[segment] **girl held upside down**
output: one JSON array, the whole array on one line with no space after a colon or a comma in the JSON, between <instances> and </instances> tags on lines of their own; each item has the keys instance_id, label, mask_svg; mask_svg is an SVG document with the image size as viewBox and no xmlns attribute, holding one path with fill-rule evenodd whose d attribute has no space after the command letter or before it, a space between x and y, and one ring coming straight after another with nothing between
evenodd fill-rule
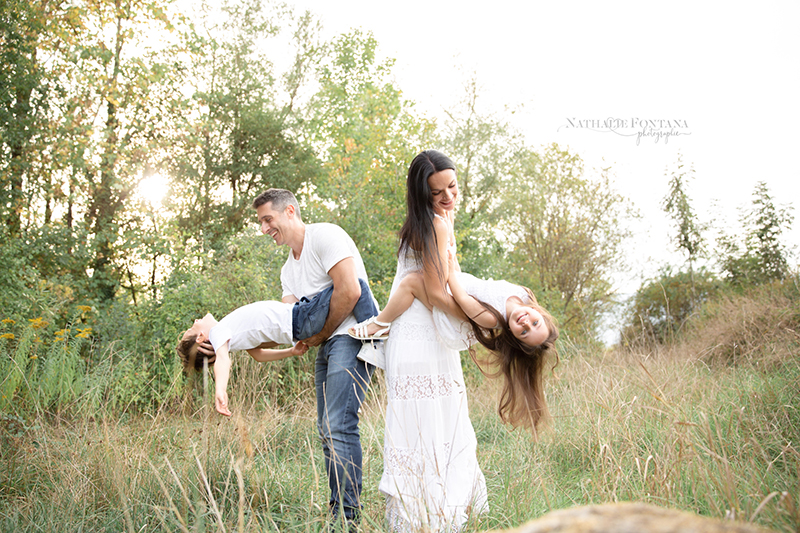
<instances>
[{"instance_id":1,"label":"girl held upside down","mask_svg":"<svg viewBox=\"0 0 800 533\"><path fill-rule=\"evenodd\" d=\"M412 305L413 299L418 299L435 314L435 319L441 337L452 342L463 342L462 350L477 341L492 353L499 368L491 377L502 375L505 381L498 411L502 420L513 425L536 429L537 425L549 417L543 391L543 374L547 355L552 353L558 363L554 344L559 334L552 316L540 306L529 289L503 280L484 280L457 270L457 262L452 253L448 257L448 285L455 301L465 314L471 331L468 339L464 339L463 330L452 322L456 321L430 305L422 274L412 272L404 278L380 313L348 331L352 337L362 340L385 340L389 336L392 322Z\"/></svg>"}]
</instances>

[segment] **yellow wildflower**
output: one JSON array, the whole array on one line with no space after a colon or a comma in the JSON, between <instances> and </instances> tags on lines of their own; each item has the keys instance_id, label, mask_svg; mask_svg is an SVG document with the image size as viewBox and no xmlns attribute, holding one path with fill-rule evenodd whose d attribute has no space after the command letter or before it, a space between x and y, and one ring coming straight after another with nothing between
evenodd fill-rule
<instances>
[{"instance_id":1,"label":"yellow wildflower","mask_svg":"<svg viewBox=\"0 0 800 533\"><path fill-rule=\"evenodd\" d=\"M15 338L14 334L10 333L7 333L0 335L0 339L9 339L13 340Z\"/></svg>"},{"instance_id":2,"label":"yellow wildflower","mask_svg":"<svg viewBox=\"0 0 800 533\"><path fill-rule=\"evenodd\" d=\"M45 327L48 323L45 321L43 321L43 317L39 317L34 319L29 319L27 320L31 323L31 327L34 329L39 329Z\"/></svg>"},{"instance_id":3,"label":"yellow wildflower","mask_svg":"<svg viewBox=\"0 0 800 533\"><path fill-rule=\"evenodd\" d=\"M78 305L77 308L79 310L82 312L86 312L91 311L92 307L91 306L83 305Z\"/></svg>"},{"instance_id":4,"label":"yellow wildflower","mask_svg":"<svg viewBox=\"0 0 800 533\"><path fill-rule=\"evenodd\" d=\"M2 323L10 324L12 325L16 323L13 319L7 318L2 320Z\"/></svg>"}]
</instances>

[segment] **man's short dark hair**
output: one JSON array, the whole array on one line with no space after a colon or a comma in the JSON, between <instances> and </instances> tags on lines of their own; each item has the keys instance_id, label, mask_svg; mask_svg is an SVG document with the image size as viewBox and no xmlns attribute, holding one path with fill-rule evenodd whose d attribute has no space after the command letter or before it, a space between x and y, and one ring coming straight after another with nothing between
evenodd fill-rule
<instances>
[{"instance_id":1,"label":"man's short dark hair","mask_svg":"<svg viewBox=\"0 0 800 533\"><path fill-rule=\"evenodd\" d=\"M256 197L253 202L253 208L256 209L262 205L269 203L271 203L273 211L282 211L289 205L294 206L295 212L299 217L300 211L299 205L295 196L291 191L283 189L271 188L265 191Z\"/></svg>"}]
</instances>

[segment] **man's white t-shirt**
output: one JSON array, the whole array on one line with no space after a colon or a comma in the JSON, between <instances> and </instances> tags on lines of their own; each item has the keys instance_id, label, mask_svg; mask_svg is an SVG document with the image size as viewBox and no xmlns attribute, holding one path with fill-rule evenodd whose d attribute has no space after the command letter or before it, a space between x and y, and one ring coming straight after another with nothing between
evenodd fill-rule
<instances>
[{"instance_id":1,"label":"man's white t-shirt","mask_svg":"<svg viewBox=\"0 0 800 533\"><path fill-rule=\"evenodd\" d=\"M244 350L255 348L266 342L272 342L289 345L293 344L292 333L292 309L294 304L277 301L259 301L238 308L220 320L209 332L209 340L216 351L229 340L229 351Z\"/></svg>"},{"instance_id":2,"label":"man's white t-shirt","mask_svg":"<svg viewBox=\"0 0 800 533\"><path fill-rule=\"evenodd\" d=\"M281 271L281 282L284 296L292 295L299 299L303 297L310 299L333 283L328 273L330 269L344 259L350 257L354 258L357 277L368 281L367 274L361 256L352 239L340 226L328 223L306 224L303 248L299 259L295 259L291 251ZM351 312L331 336L347 334L347 329L356 325L356 320Z\"/></svg>"}]
</instances>

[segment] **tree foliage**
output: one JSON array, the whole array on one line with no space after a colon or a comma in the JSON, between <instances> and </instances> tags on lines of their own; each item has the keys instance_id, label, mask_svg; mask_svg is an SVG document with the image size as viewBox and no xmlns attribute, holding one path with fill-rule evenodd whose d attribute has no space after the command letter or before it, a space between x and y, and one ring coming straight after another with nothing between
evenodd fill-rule
<instances>
[{"instance_id":1,"label":"tree foliage","mask_svg":"<svg viewBox=\"0 0 800 533\"><path fill-rule=\"evenodd\" d=\"M661 269L657 276L643 283L634 295L628 306L623 322L624 326L621 332L622 341L627 345L642 344L649 345L653 343L662 344L674 340L696 310L720 292L723 284L715 274L703 268L695 272L680 270L675 271L668 266Z\"/></svg>"},{"instance_id":2,"label":"tree foliage","mask_svg":"<svg viewBox=\"0 0 800 533\"><path fill-rule=\"evenodd\" d=\"M433 125L412 115L410 103L403 99L400 91L389 79L393 60L379 60L377 42L371 34L354 31L335 38L328 46L330 52L319 66L319 90L311 102L308 126L309 134L323 155L325 175L309 184L305 192L307 220L333 222L345 228L358 246L379 300L385 302L396 270L397 232L405 215L406 173L409 162L424 145L424 141L431 133Z\"/></svg>"},{"instance_id":3,"label":"tree foliage","mask_svg":"<svg viewBox=\"0 0 800 533\"><path fill-rule=\"evenodd\" d=\"M625 225L634 214L627 200L613 189L607 168L587 177L581 157L554 144L547 147L539 154L529 153L504 198L504 229L510 237L509 269L507 279L530 286L552 313L559 317L565 330L576 336L593 337L601 313L611 303L612 289L611 275L623 262L625 250L622 245L630 232Z\"/></svg>"},{"instance_id":4,"label":"tree foliage","mask_svg":"<svg viewBox=\"0 0 800 533\"><path fill-rule=\"evenodd\" d=\"M243 2L226 2L218 7L207 5L206 15L201 21L205 31L193 47L189 69L195 92L196 117L183 124L177 144L164 161L165 169L173 178L173 194L169 205L178 215L175 221L179 243L189 242L200 256L224 246L225 241L244 227L252 215L252 198L270 186L297 191L302 183L319 175L319 165L311 149L299 139L291 104L279 101L280 89L272 60L264 55L263 45L280 34L280 24L292 25L291 17L257 0ZM296 44L301 48L314 38L312 22L307 16L299 23L305 31L294 32L306 41ZM296 94L302 81L303 69L295 65L287 90Z\"/></svg>"},{"instance_id":5,"label":"tree foliage","mask_svg":"<svg viewBox=\"0 0 800 533\"><path fill-rule=\"evenodd\" d=\"M448 120L443 126L442 141L443 151L449 155L456 165L461 199L455 229L461 257L461 268L479 277L497 277L501 270L505 252L500 238L495 230L499 220L498 210L501 206L504 191L513 188L512 176L519 171L519 161L524 158L526 148L520 135L505 121L483 110L480 105L480 88L477 80L474 76L466 85L464 96L459 104L447 112Z\"/></svg>"},{"instance_id":6,"label":"tree foliage","mask_svg":"<svg viewBox=\"0 0 800 533\"><path fill-rule=\"evenodd\" d=\"M719 240L719 264L726 279L735 286L756 285L775 280L784 280L790 273L787 257L788 253L781 239L781 235L790 228L793 221L792 207L776 207L767 186L763 181L756 184L753 194L752 206L748 209L742 210L740 218L743 228L744 239L739 235L723 235Z\"/></svg>"},{"instance_id":7,"label":"tree foliage","mask_svg":"<svg viewBox=\"0 0 800 533\"><path fill-rule=\"evenodd\" d=\"M669 192L664 198L662 204L664 210L673 220L675 231L673 238L676 248L686 254L690 273L696 260L703 253L705 244L701 232L706 228L698 221L686 189L693 177L694 171L691 167L687 172L680 156L677 163L677 169L672 172L672 176L669 181Z\"/></svg>"}]
</instances>

